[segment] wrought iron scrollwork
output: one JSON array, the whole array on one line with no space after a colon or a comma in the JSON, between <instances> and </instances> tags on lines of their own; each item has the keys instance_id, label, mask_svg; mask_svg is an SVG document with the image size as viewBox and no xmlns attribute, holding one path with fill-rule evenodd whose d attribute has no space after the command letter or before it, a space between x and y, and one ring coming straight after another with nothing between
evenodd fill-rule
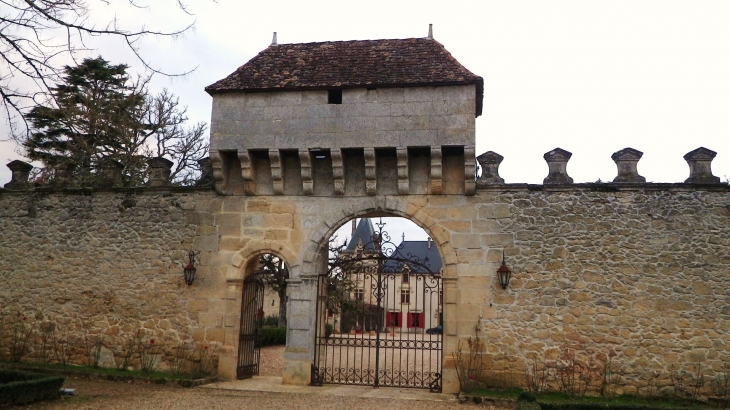
<instances>
[{"instance_id":1,"label":"wrought iron scrollwork","mask_svg":"<svg viewBox=\"0 0 730 410\"><path fill-rule=\"evenodd\" d=\"M315 355L315 363L312 367L312 384L352 384L420 388L441 391L442 338L440 332L425 332L425 328L441 324L441 287L440 262L432 269L433 261L422 254L415 254L404 247L405 240L397 246L384 229L382 219L368 241L346 250L346 245L331 246L328 270L319 277Z\"/></svg>"}]
</instances>

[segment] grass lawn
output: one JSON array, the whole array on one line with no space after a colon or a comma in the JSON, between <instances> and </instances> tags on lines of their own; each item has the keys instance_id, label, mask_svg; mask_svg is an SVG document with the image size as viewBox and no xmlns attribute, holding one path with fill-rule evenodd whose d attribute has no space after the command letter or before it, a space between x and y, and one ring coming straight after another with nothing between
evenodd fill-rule
<instances>
[{"instance_id":1,"label":"grass lawn","mask_svg":"<svg viewBox=\"0 0 730 410\"><path fill-rule=\"evenodd\" d=\"M5 368L32 369L49 370L47 371L57 370L63 372L104 376L112 376L122 378L142 378L151 379L186 380L191 379L191 375L177 374L157 371L145 372L137 370L121 370L114 368L94 367L90 366L72 365L66 365L46 363L24 362L19 363L1 362L0 365Z\"/></svg>"}]
</instances>

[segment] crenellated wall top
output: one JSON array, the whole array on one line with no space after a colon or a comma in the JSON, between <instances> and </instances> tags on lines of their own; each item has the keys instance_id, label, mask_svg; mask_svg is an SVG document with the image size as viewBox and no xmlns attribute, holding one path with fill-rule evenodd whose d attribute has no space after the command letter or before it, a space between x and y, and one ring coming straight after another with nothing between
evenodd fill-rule
<instances>
[{"instance_id":1,"label":"crenellated wall top","mask_svg":"<svg viewBox=\"0 0 730 410\"><path fill-rule=\"evenodd\" d=\"M476 157L482 171L480 176L470 181L467 176L464 187L451 193L473 195L476 190L573 190L614 191L638 189L663 190L730 190L730 186L712 174L711 163L716 155L714 151L701 147L683 155L689 166L690 174L683 183L647 183L645 178L637 173L637 165L644 153L632 148L626 148L613 153L611 157L617 165L617 176L610 183L575 183L567 173L567 164L573 154L559 147L543 155L550 172L542 184L505 183L498 173L503 157L491 150ZM28 181L33 165L17 160L6 165L12 172L12 180L0 189L0 193L6 193L32 191L40 193L62 192L73 193L84 193L110 190L132 192L141 189L158 189L170 191L212 189L215 179L215 162L208 158L200 161L203 172L194 187L172 186L169 181L169 162L158 157L149 161L150 180L145 187L121 187L119 183L121 176L117 171L105 174L108 184L95 187L77 187L64 183L54 183L47 186L35 186ZM393 192L382 192L377 176L378 161L367 161L364 175L366 186L362 193L350 192L345 189L346 181L351 179L342 157L338 156L328 166L337 168L332 182L334 188L330 194L314 196L359 196L431 194L444 194L433 188L441 188L448 177L437 171L442 167L441 149L426 153L432 155L427 176L427 187L421 192L413 192L413 178L409 176L410 162L414 157L404 153L396 158L397 171L393 176L397 185ZM304 185L297 195L314 195L311 178L301 178L299 183ZM462 157L464 161L474 163L473 150L465 150ZM282 166L273 162L270 172L278 176L282 185L283 181L281 170L274 172L273 165ZM267 195L290 195L280 187ZM261 195L252 187L241 194L250 195ZM220 194L231 194L222 191L219 185L215 187ZM469 182L474 188L469 193Z\"/></svg>"}]
</instances>

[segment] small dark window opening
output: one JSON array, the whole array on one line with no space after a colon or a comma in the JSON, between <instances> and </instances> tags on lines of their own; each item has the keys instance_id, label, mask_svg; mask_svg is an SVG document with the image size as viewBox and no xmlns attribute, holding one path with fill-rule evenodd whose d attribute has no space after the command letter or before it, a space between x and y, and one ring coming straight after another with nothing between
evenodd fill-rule
<instances>
[{"instance_id":1,"label":"small dark window opening","mask_svg":"<svg viewBox=\"0 0 730 410\"><path fill-rule=\"evenodd\" d=\"M328 90L328 104L342 104L342 90L340 89L336 89L332 90Z\"/></svg>"}]
</instances>

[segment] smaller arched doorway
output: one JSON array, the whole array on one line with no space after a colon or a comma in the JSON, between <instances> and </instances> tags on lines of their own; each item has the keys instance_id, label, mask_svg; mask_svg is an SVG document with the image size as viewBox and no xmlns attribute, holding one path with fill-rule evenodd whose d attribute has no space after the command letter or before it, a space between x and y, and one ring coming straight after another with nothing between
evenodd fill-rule
<instances>
[{"instance_id":1,"label":"smaller arched doorway","mask_svg":"<svg viewBox=\"0 0 730 410\"><path fill-rule=\"evenodd\" d=\"M280 295L279 305L283 307L277 310L278 315L284 315L284 317L279 316L277 321L279 327L286 323L285 306L286 282L289 276L289 270L283 259L273 254L264 253L251 260L246 266L246 274L243 281L242 292L238 352L238 361L236 371L237 379L245 379L261 374L261 349L272 337L276 337L277 332L271 332L265 339L261 336L267 319L264 303L272 293ZM280 333L285 335L285 331Z\"/></svg>"},{"instance_id":2,"label":"smaller arched doorway","mask_svg":"<svg viewBox=\"0 0 730 410\"><path fill-rule=\"evenodd\" d=\"M442 289L441 260L438 250L429 237L424 241L406 241L404 235L397 245L385 230L382 220L374 224L365 217L353 230L349 243L338 244L331 241L327 271L318 277L314 361L311 378L313 385L340 384L420 388L441 392L442 346Z\"/></svg>"}]
</instances>

